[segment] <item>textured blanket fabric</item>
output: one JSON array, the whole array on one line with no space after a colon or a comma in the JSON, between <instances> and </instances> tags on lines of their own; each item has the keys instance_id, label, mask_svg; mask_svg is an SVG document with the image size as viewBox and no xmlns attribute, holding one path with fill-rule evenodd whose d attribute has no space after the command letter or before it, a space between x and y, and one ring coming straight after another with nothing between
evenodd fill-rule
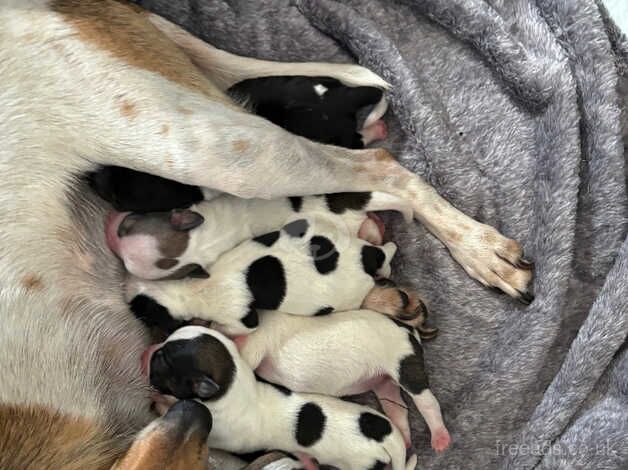
<instances>
[{"instance_id":1,"label":"textured blanket fabric","mask_svg":"<svg viewBox=\"0 0 628 470\"><path fill-rule=\"evenodd\" d=\"M396 279L415 286L425 297L440 335L425 346L431 381L454 441L450 450L439 456L430 450L426 426L416 411L411 414L413 437L421 468L483 469L496 468L628 468L628 246L624 130L628 45L593 0L263 0L143 0L138 3L176 22L213 45L244 55L277 60L357 61L384 76L393 86L388 120L392 131L387 145L405 166L422 175L458 208L523 243L527 256L536 260L535 301L528 307L479 287L452 259L445 248L419 224L407 225L395 215L387 217L389 236L402 247L396 260Z\"/></svg>"}]
</instances>

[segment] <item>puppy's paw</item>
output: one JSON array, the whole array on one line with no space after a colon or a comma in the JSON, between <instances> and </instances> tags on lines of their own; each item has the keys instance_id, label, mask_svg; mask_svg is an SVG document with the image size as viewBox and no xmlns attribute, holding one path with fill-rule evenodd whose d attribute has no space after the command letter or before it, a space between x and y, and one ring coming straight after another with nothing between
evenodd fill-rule
<instances>
[{"instance_id":1,"label":"puppy's paw","mask_svg":"<svg viewBox=\"0 0 628 470\"><path fill-rule=\"evenodd\" d=\"M492 227L473 221L473 227L465 226L459 231L452 231L444 233L444 238L452 255L462 266L469 275L487 287L494 287L526 304L530 304L534 298L530 292L529 285L533 276L534 264L523 258L523 251L519 243L502 235Z\"/></svg>"}]
</instances>

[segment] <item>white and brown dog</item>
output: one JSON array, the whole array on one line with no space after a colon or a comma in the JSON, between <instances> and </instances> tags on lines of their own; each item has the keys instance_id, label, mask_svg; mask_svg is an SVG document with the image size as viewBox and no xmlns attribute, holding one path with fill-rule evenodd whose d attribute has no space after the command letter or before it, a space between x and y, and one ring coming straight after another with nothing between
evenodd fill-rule
<instances>
[{"instance_id":1,"label":"white and brown dog","mask_svg":"<svg viewBox=\"0 0 628 470\"><path fill-rule=\"evenodd\" d=\"M390 468L394 470L413 470L416 464L415 456L406 463L406 452L402 436L386 417L367 407L319 394L293 393L289 390L258 381L248 364L242 360L234 343L219 332L198 326L186 326L176 331L162 343L149 348L143 359L144 369L152 384L160 393L182 399L194 399L202 401L212 413L213 428L209 438L209 446L234 452L249 452L262 449L277 449L297 454L305 461L312 457L322 464L328 464L344 470L365 470Z\"/></svg>"},{"instance_id":2,"label":"white and brown dog","mask_svg":"<svg viewBox=\"0 0 628 470\"><path fill-rule=\"evenodd\" d=\"M114 0L0 0L0 75L3 81L0 96L0 168L4 177L0 190L0 298L3 326L0 332L0 366L5 373L0 388L0 468L69 468L109 469L117 460L119 469L146 468L166 462L173 451L153 436L169 433L167 426L153 425L145 432L136 434L151 421L150 393L141 377L137 359L149 341L144 327L131 315L121 295L122 270L119 262L109 253L102 235L105 209L81 187L78 176L107 164L125 167L246 198L271 198L322 193L378 191L403 199L412 207L414 218L424 223L447 247L466 272L484 285L497 287L512 296L529 302L528 285L533 274L519 244L456 210L419 177L401 167L387 151L380 149L352 150L310 142L242 109L223 93L229 86L248 78L276 75L330 76L348 85L388 86L384 80L360 66L336 64L285 64L238 57L204 43L162 18ZM204 468L206 464L197 461L186 468Z\"/></svg>"}]
</instances>

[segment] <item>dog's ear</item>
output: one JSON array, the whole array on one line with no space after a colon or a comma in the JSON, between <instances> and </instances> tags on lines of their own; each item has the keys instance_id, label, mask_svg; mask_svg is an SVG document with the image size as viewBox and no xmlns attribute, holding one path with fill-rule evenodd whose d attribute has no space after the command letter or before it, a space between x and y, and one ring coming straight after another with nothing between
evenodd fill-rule
<instances>
[{"instance_id":1,"label":"dog's ear","mask_svg":"<svg viewBox=\"0 0 628 470\"><path fill-rule=\"evenodd\" d=\"M173 228L178 231L188 231L201 225L204 221L204 219L202 215L189 209L175 209L170 212L170 223Z\"/></svg>"},{"instance_id":2,"label":"dog's ear","mask_svg":"<svg viewBox=\"0 0 628 470\"><path fill-rule=\"evenodd\" d=\"M220 389L219 385L207 375L204 375L194 381L193 386L194 390L194 394L202 400L207 400L214 396Z\"/></svg>"}]
</instances>

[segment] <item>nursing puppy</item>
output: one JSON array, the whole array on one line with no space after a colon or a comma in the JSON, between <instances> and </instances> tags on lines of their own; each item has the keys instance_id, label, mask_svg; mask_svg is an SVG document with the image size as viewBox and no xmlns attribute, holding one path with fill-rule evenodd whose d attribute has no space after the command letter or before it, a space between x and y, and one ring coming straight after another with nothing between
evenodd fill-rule
<instances>
[{"instance_id":1,"label":"nursing puppy","mask_svg":"<svg viewBox=\"0 0 628 470\"><path fill-rule=\"evenodd\" d=\"M348 87L338 80L329 77L279 76L248 79L234 85L228 91L229 95L248 110L295 134L322 143L357 149L376 141L386 139L387 127L381 118L388 107L381 88L366 86ZM112 204L117 210L138 212L159 211L188 207L205 199L211 199L215 192L122 167L106 166L88 175L88 181L97 194ZM357 112L368 105L376 105L367 117L362 129L358 130Z\"/></svg>"},{"instance_id":2,"label":"nursing puppy","mask_svg":"<svg viewBox=\"0 0 628 470\"><path fill-rule=\"evenodd\" d=\"M406 465L406 452L402 436L386 417L367 407L316 394L298 394L256 380L252 370L240 356L234 343L218 332L198 326L188 326L178 330L163 343L149 348L143 358L144 369L152 384L160 393L182 399L200 399L212 413L213 427L208 446L234 452L248 452L261 449L278 449L298 454L301 459L315 458L322 464L333 465L344 470L384 469L389 464L393 470L413 469L417 462L413 456Z\"/></svg>"},{"instance_id":3,"label":"nursing puppy","mask_svg":"<svg viewBox=\"0 0 628 470\"><path fill-rule=\"evenodd\" d=\"M279 312L264 312L260 317L260 324L256 330L247 336L235 339L241 356L259 377L297 392L316 393L340 397L374 391L385 413L401 432L407 445L411 443L408 412L401 398L400 389L408 393L430 429L432 447L439 452L448 448L450 438L442 418L439 404L429 388L429 381L424 367L423 352L419 335L414 329L393 319L369 310L335 312L325 317L306 317L286 314Z\"/></svg>"},{"instance_id":4,"label":"nursing puppy","mask_svg":"<svg viewBox=\"0 0 628 470\"><path fill-rule=\"evenodd\" d=\"M200 274L199 268L212 265L219 256L243 241L279 229L291 219L300 216L322 215L335 225L334 230L340 232L344 231L351 237L359 236L375 244L381 244L383 228L367 216L367 211L395 210L401 212L408 221L412 219L412 209L401 199L381 192L364 192L360 193L340 193L315 196L280 198L271 200L255 199L243 199L228 195L222 195L210 201L204 201L188 209L143 214L133 213L129 214L121 213L114 214L109 218L105 229L107 242L111 250L121 258L128 272L138 277L146 279L180 278L192 274Z\"/></svg>"},{"instance_id":5,"label":"nursing puppy","mask_svg":"<svg viewBox=\"0 0 628 470\"><path fill-rule=\"evenodd\" d=\"M167 281L149 281L133 278L128 281L126 296L135 312L156 303L165 308L173 318L182 320L201 319L215 322L217 328L230 335L247 334L258 326L258 309L277 310L298 315L320 315L332 312L359 308L368 294L375 286L375 277L388 277L390 273L390 262L396 251L396 245L391 242L379 247L350 235L343 229L335 231L335 222L320 215L290 222L281 229L244 242L221 256L210 268L208 278Z\"/></svg>"}]
</instances>

